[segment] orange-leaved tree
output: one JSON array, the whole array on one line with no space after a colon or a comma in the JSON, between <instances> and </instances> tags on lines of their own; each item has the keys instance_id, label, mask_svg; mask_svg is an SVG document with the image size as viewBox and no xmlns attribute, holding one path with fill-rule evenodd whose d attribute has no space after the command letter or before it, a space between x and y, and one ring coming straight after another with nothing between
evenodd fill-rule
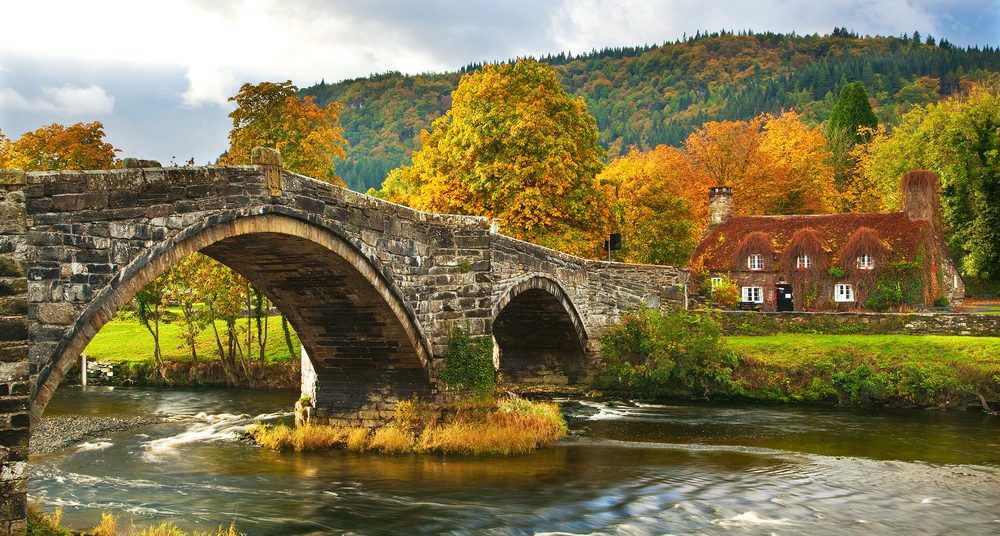
<instances>
[{"instance_id":1,"label":"orange-leaved tree","mask_svg":"<svg viewBox=\"0 0 1000 536\"><path fill-rule=\"evenodd\" d=\"M833 169L827 164L830 154L821 130L807 127L795 112L786 112L779 116L762 115L748 121L726 121L706 123L686 139L685 148L694 169L714 184L734 186L735 208L742 214L789 214L830 212L834 200Z\"/></svg>"},{"instance_id":2,"label":"orange-leaved tree","mask_svg":"<svg viewBox=\"0 0 1000 536\"><path fill-rule=\"evenodd\" d=\"M314 97L299 98L297 94L298 88L289 81L279 83L265 82L256 85L244 84L236 96L230 98L238 107L229 115L233 121L233 127L229 134L230 146L227 152L220 160L220 164L227 165L249 164L252 149L256 146L275 148L281 152L284 166L292 171L341 186L343 182L335 173L334 157L345 158L344 147L347 143L339 119L340 103L333 102L322 108L316 105Z\"/></svg>"},{"instance_id":3,"label":"orange-leaved tree","mask_svg":"<svg viewBox=\"0 0 1000 536\"><path fill-rule=\"evenodd\" d=\"M9 141L0 132L0 167L28 171L75 170L90 169L109 169L117 164L116 149L104 140L105 134L102 122L95 121L90 123L78 123L68 126L55 123L24 134L15 141Z\"/></svg>"},{"instance_id":4,"label":"orange-leaved tree","mask_svg":"<svg viewBox=\"0 0 1000 536\"><path fill-rule=\"evenodd\" d=\"M599 180L607 189L607 194L613 201L613 228L622 233L622 258L627 261L644 263L685 265L707 223L706 193L709 184L702 175L694 173L686 156L677 148L661 145L648 152L634 150L610 163L599 175Z\"/></svg>"},{"instance_id":5,"label":"orange-leaved tree","mask_svg":"<svg viewBox=\"0 0 1000 536\"><path fill-rule=\"evenodd\" d=\"M598 255L605 236L609 208L595 178L602 167L603 149L597 144L598 129L582 98L573 98L561 86L553 68L533 60L520 60L512 64L491 65L463 77L452 97L452 109L433 123L431 132L421 132L421 147L413 156L413 164L393 171L377 195L427 211L479 215L501 220L502 233L578 255Z\"/></svg>"}]
</instances>

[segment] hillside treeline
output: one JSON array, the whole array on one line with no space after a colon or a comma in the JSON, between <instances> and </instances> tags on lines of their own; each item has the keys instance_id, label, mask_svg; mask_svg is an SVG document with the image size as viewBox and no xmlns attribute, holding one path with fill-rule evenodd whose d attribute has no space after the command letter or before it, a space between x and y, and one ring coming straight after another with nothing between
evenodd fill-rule
<instances>
[{"instance_id":1,"label":"hillside treeline","mask_svg":"<svg viewBox=\"0 0 1000 536\"><path fill-rule=\"evenodd\" d=\"M765 33L705 33L660 46L609 48L580 55L563 54L541 57L539 61L554 66L562 86L571 94L583 97L599 128L599 143L612 158L633 149L648 150L662 144L678 146L704 122L723 120L749 120L763 113L778 113L784 109L795 109L807 124L816 125L828 118L841 91L850 81L864 84L880 123L891 129L911 106L934 102L968 89L971 84L992 79L1000 69L1000 51L992 47L960 48L931 36L862 37L840 28L827 36ZM323 83L301 90L304 95L316 97L316 103L342 102L341 121L349 144L345 161L337 161L337 172L351 188L362 191L379 186L389 171L407 162L419 143L419 133L451 108L451 96L462 74L482 66L473 64L453 73L408 75L392 72L331 84Z\"/></svg>"}]
</instances>

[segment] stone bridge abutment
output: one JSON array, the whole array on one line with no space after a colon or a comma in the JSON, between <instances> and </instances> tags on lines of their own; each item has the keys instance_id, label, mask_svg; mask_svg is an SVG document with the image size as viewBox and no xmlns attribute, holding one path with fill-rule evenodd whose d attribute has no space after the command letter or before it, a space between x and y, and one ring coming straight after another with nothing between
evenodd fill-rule
<instances>
[{"instance_id":1,"label":"stone bridge abutment","mask_svg":"<svg viewBox=\"0 0 1000 536\"><path fill-rule=\"evenodd\" d=\"M624 310L641 305L660 307L683 304L686 272L670 267L629 265L582 259L492 233L485 218L428 214L356 193L280 169L280 157L265 151L254 166L162 168L27 173L0 170L0 459L4 465L0 477L0 534L22 531L28 439L31 422L40 418L55 389L94 335L141 289L187 256L199 251L236 270L261 290L288 317L309 357L302 383L313 395L319 416L345 423L363 423L390 417L396 400L435 393L450 330L461 327L474 337L494 336L499 371L514 383L578 383L588 378L600 363L599 336Z\"/></svg>"}]
</instances>

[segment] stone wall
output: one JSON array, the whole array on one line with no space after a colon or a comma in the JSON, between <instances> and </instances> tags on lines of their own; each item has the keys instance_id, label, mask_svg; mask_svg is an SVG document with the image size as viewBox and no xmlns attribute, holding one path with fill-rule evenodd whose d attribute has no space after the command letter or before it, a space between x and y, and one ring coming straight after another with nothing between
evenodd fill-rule
<instances>
[{"instance_id":1,"label":"stone wall","mask_svg":"<svg viewBox=\"0 0 1000 536\"><path fill-rule=\"evenodd\" d=\"M761 313L749 312L724 312L721 319L725 333L732 335L765 335L784 332L835 334L874 334L951 335L1000 337L1000 315L937 313L866 313L852 312L830 313L808 312Z\"/></svg>"},{"instance_id":2,"label":"stone wall","mask_svg":"<svg viewBox=\"0 0 1000 536\"><path fill-rule=\"evenodd\" d=\"M26 222L24 189L25 173L0 170L0 535L22 534L26 532L25 516L26 506L28 449L30 420L28 411L29 399L28 329L27 313Z\"/></svg>"}]
</instances>

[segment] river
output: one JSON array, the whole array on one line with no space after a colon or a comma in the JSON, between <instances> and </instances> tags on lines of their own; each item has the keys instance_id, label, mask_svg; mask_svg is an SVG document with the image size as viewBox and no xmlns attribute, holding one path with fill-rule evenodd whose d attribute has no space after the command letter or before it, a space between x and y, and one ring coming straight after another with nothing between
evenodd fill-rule
<instances>
[{"instance_id":1,"label":"river","mask_svg":"<svg viewBox=\"0 0 1000 536\"><path fill-rule=\"evenodd\" d=\"M470 458L430 455L395 456L341 452L279 453L253 448L234 440L234 434L256 420L289 419L294 394L225 390L170 390L61 387L45 415L159 415L165 422L107 436L32 459L30 497L51 508L62 506L64 523L80 528L94 527L102 510L145 523L170 519L185 529L210 529L235 519L239 529L252 535L485 533L492 534L891 534L1000 534L1000 418L969 412L897 411L878 413L776 405L636 405L616 403L565 402L572 428L588 429L586 437L573 437L527 456L508 458Z\"/></svg>"}]
</instances>

